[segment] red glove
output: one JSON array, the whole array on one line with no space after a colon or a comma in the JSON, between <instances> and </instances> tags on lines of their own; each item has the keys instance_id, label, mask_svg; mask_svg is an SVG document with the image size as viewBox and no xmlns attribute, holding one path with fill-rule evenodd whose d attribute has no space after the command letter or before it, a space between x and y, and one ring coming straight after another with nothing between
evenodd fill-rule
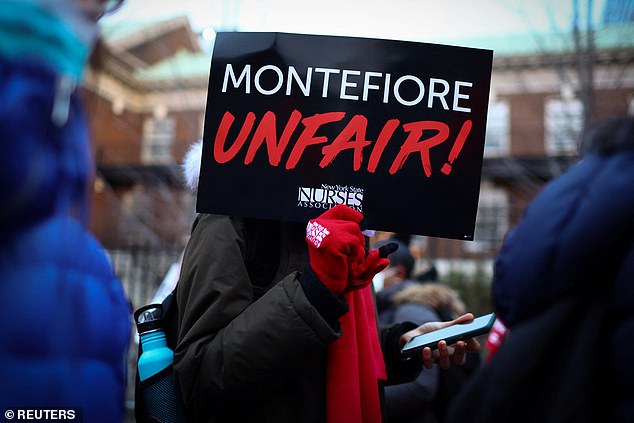
<instances>
[{"instance_id":1,"label":"red glove","mask_svg":"<svg viewBox=\"0 0 634 423\"><path fill-rule=\"evenodd\" d=\"M371 283L375 275L389 265L389 259L385 257L380 249L376 249L370 251L362 260L351 267L351 273L348 285L347 290L360 289Z\"/></svg>"},{"instance_id":2,"label":"red glove","mask_svg":"<svg viewBox=\"0 0 634 423\"><path fill-rule=\"evenodd\" d=\"M388 266L390 262L387 257L392 253L398 249L398 244L394 242L388 242L377 249L370 251L364 259L353 267L354 271L348 286L349 290L361 288L371 283L375 275Z\"/></svg>"},{"instance_id":3,"label":"red glove","mask_svg":"<svg viewBox=\"0 0 634 423\"><path fill-rule=\"evenodd\" d=\"M306 237L310 259L310 266L317 277L324 284L334 293L339 295L346 291L350 277L359 273L356 269L352 269L351 266L358 266L364 262L365 252L365 240L359 225L363 217L361 213L345 205L336 205L308 223L306 230Z\"/></svg>"}]
</instances>

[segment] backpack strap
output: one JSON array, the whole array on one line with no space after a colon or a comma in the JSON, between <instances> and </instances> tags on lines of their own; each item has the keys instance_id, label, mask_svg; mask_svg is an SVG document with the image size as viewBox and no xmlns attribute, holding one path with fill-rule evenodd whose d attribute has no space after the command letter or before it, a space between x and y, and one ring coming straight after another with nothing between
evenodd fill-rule
<instances>
[{"instance_id":1,"label":"backpack strap","mask_svg":"<svg viewBox=\"0 0 634 423\"><path fill-rule=\"evenodd\" d=\"M275 282L275 276L279 267L281 239L280 231L281 229L280 222L260 219L245 219L246 233L245 237L247 246L245 259L247 271L253 288L255 301L262 296L271 284ZM168 347L175 350L178 339L178 321L179 315L176 294L178 287L178 282L174 289L162 302L164 327ZM142 393L138 370L135 379L135 415L137 422L148 422L150 417L147 413L145 401ZM139 341L138 350L138 356L142 354L142 347ZM197 217L193 224L192 230L198 223Z\"/></svg>"},{"instance_id":2,"label":"backpack strap","mask_svg":"<svg viewBox=\"0 0 634 423\"><path fill-rule=\"evenodd\" d=\"M167 344L170 349L175 350L178 339L178 319L179 315L176 297L177 285L173 290L162 302L164 326Z\"/></svg>"}]
</instances>

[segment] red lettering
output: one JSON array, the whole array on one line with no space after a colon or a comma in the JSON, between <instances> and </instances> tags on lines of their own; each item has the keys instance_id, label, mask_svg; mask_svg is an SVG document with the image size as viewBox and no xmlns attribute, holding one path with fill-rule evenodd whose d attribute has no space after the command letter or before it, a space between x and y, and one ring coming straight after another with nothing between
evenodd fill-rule
<instances>
[{"instance_id":1,"label":"red lettering","mask_svg":"<svg viewBox=\"0 0 634 423\"><path fill-rule=\"evenodd\" d=\"M344 120L345 112L331 112L305 117L297 110L293 110L278 140L276 113L272 111L266 112L255 129L245 156L244 164L248 165L252 163L257 153L265 143L270 166L278 166L301 121L303 127L288 157L285 169L295 169L308 146L329 143L321 148L322 159L318 165L323 169L333 162L342 151L353 149L353 170L358 172L363 164L363 149L373 144L367 167L368 173L375 173L387 146L402 123L396 118L386 121L375 142L366 139L368 122L364 115L354 115L340 133L334 137L331 143L328 137L315 135L323 125ZM412 154L419 153L424 173L429 178L433 172L430 156L430 149L446 141L451 133L448 124L437 121L417 121L401 125L407 135L389 169L389 174L394 174L400 170ZM214 142L213 153L215 161L222 164L232 160L244 146L252 131L256 118L254 113L248 112L236 138L230 146L226 149L227 137L236 118L228 110L223 116L218 128ZM462 125L450 152L448 160L440 170L444 175L449 175L454 161L459 155L472 129L472 120L466 120ZM428 137L426 131L433 131Z\"/></svg>"},{"instance_id":2,"label":"red lettering","mask_svg":"<svg viewBox=\"0 0 634 423\"><path fill-rule=\"evenodd\" d=\"M237 153L243 146L253 126L255 118L254 113L250 112L246 116L245 121L235 141L227 151L224 151L224 147L229 130L235 119L231 113L227 111L223 116L216 135L214 145L214 159L219 163L225 163L234 158Z\"/></svg>"},{"instance_id":3,"label":"red lettering","mask_svg":"<svg viewBox=\"0 0 634 423\"><path fill-rule=\"evenodd\" d=\"M472 127L472 121L467 119L463 124L448 157L448 163L445 163L441 169L441 172L447 175L451 172L453 162L458 156L461 150L464 145Z\"/></svg>"},{"instance_id":4,"label":"red lettering","mask_svg":"<svg viewBox=\"0 0 634 423\"><path fill-rule=\"evenodd\" d=\"M397 119L389 119L386 123L382 129L375 143L372 151L370 157L368 164L368 170L370 173L374 173L382 155L385 148L388 142L391 138L393 134L400 124L400 121Z\"/></svg>"},{"instance_id":5,"label":"red lettering","mask_svg":"<svg viewBox=\"0 0 634 423\"><path fill-rule=\"evenodd\" d=\"M330 145L323 147L322 152L324 156L320 163L320 167L323 168L330 164L339 153L346 149L354 148L354 161L353 165L354 171L358 171L363 160L363 148L372 143L366 139L367 118L361 115L355 115L341 132ZM355 142L351 141L353 136L355 136Z\"/></svg>"},{"instance_id":6,"label":"red lettering","mask_svg":"<svg viewBox=\"0 0 634 423\"><path fill-rule=\"evenodd\" d=\"M267 152L269 159L269 163L273 166L278 166L281 160L282 155L286 148L290 140L291 135L295 131L302 117L300 111L294 110L291 115L280 138L279 145L277 142L276 117L274 113L270 111L266 112L256 129L246 155L244 163L248 165L252 162L257 151L266 139Z\"/></svg>"},{"instance_id":7,"label":"red lettering","mask_svg":"<svg viewBox=\"0 0 634 423\"><path fill-rule=\"evenodd\" d=\"M401 148L398 154L389 170L389 174L393 174L400 170L411 153L420 152L422 164L426 177L431 177L431 163L429 154L429 150L433 147L447 140L449 133L449 127L445 123L434 121L419 121L402 125L405 131L410 133ZM426 130L437 130L436 134L429 138L421 141L422 133Z\"/></svg>"},{"instance_id":8,"label":"red lettering","mask_svg":"<svg viewBox=\"0 0 634 423\"><path fill-rule=\"evenodd\" d=\"M324 136L314 136L319 127L325 124L342 120L345 115L345 112L328 112L330 113L316 114L311 117L303 118L302 123L304 124L305 128L299 137L289 157L285 169L291 169L295 168L305 149L309 145L325 143L329 140Z\"/></svg>"}]
</instances>

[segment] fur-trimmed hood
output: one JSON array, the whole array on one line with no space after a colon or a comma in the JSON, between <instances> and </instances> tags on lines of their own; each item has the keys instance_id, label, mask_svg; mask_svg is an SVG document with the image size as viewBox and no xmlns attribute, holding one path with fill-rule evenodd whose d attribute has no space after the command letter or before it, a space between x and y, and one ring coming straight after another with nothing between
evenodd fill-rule
<instances>
[{"instance_id":1,"label":"fur-trimmed hood","mask_svg":"<svg viewBox=\"0 0 634 423\"><path fill-rule=\"evenodd\" d=\"M418 303L437 310L442 309L449 310L454 317L465 313L465 306L456 291L445 285L438 283L411 283L393 295L392 300L395 305L400 305L404 303Z\"/></svg>"},{"instance_id":2,"label":"fur-trimmed hood","mask_svg":"<svg viewBox=\"0 0 634 423\"><path fill-rule=\"evenodd\" d=\"M190 146L184 157L181 167L186 185L192 193L196 194L197 192L201 162L203 140L199 140Z\"/></svg>"}]
</instances>

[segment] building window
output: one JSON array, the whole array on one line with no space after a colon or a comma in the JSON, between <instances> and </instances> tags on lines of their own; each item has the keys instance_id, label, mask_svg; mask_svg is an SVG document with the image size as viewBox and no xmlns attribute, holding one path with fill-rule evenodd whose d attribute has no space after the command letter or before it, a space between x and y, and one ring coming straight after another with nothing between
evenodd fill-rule
<instances>
[{"instance_id":1,"label":"building window","mask_svg":"<svg viewBox=\"0 0 634 423\"><path fill-rule=\"evenodd\" d=\"M485 157L498 157L508 155L509 151L509 135L510 107L508 102L504 101L494 101L489 104L489 108L487 118L486 136L484 154Z\"/></svg>"},{"instance_id":2,"label":"building window","mask_svg":"<svg viewBox=\"0 0 634 423\"><path fill-rule=\"evenodd\" d=\"M484 182L481 188L475 227L474 240L472 241L463 243L465 251L471 253L480 253L494 251L500 247L509 227L509 201L507 192L502 189L493 187L490 183Z\"/></svg>"},{"instance_id":3,"label":"building window","mask_svg":"<svg viewBox=\"0 0 634 423\"><path fill-rule=\"evenodd\" d=\"M174 138L174 130L175 124L173 119L168 117L162 118L151 117L144 122L143 130L142 153L142 162L146 164L168 164L173 163L173 159L171 149Z\"/></svg>"},{"instance_id":4,"label":"building window","mask_svg":"<svg viewBox=\"0 0 634 423\"><path fill-rule=\"evenodd\" d=\"M545 146L547 154L552 155L571 155L578 154L578 145L583 125L583 106L580 100L574 99L549 99L545 105Z\"/></svg>"}]
</instances>

